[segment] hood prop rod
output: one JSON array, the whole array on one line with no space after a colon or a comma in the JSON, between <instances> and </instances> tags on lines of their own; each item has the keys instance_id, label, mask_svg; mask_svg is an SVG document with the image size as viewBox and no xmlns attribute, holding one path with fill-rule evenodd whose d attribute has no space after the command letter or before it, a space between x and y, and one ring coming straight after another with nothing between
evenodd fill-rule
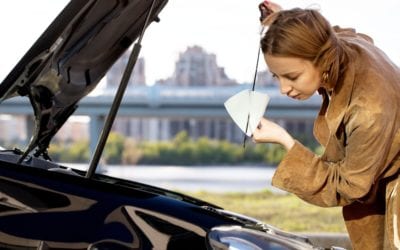
<instances>
[{"instance_id":1,"label":"hood prop rod","mask_svg":"<svg viewBox=\"0 0 400 250\"><path fill-rule=\"evenodd\" d=\"M129 81L131 75L137 60L141 49L141 42L152 12L154 8L156 0L153 0L145 21L144 26L142 30L138 40L135 44L130 55L128 62L125 69L119 86L117 90L116 95L106 120L98 142L92 159L85 177L90 179L94 174L98 165L108 137L115 119L123 97L125 91Z\"/></svg>"}]
</instances>

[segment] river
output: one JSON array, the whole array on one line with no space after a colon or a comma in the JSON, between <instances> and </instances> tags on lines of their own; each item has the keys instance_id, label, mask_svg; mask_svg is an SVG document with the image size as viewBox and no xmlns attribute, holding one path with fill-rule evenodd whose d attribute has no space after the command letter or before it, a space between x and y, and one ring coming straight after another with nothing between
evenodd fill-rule
<instances>
[{"instance_id":1,"label":"river","mask_svg":"<svg viewBox=\"0 0 400 250\"><path fill-rule=\"evenodd\" d=\"M197 191L226 192L252 192L267 189L278 193L283 191L281 191L271 186L271 181L275 168L266 166L261 167L251 166L159 166L155 166L151 165L147 166L134 166L106 165L101 168L102 173L108 175L124 179L132 180L151 185L174 190ZM86 164L65 164L65 166L84 170L88 169Z\"/></svg>"}]
</instances>

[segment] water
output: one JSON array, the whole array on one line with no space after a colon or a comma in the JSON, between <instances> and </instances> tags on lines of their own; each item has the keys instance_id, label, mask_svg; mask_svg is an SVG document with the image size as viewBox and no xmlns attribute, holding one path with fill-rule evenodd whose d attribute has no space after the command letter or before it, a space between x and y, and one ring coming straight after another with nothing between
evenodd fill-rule
<instances>
[{"instance_id":1,"label":"water","mask_svg":"<svg viewBox=\"0 0 400 250\"><path fill-rule=\"evenodd\" d=\"M195 191L228 192L253 192L267 189L276 192L283 192L271 186L271 181L275 168L271 167L235 166L205 166L201 167L173 166L117 166L112 165L102 167L103 174L125 179L174 190ZM65 164L66 166L86 170L88 165L80 164Z\"/></svg>"}]
</instances>

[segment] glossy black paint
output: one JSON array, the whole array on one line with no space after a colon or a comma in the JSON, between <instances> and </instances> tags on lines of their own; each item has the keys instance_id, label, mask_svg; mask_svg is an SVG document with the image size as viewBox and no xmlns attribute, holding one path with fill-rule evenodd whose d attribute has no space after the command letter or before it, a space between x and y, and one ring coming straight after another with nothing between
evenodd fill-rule
<instances>
[{"instance_id":1,"label":"glossy black paint","mask_svg":"<svg viewBox=\"0 0 400 250\"><path fill-rule=\"evenodd\" d=\"M205 249L205 232L215 226L223 224L233 224L244 225L244 223L216 212L217 207L205 202L170 191L133 182L105 176L98 176L94 179L88 179L81 176L82 172L75 170L78 175L27 166L22 166L7 162L0 162L0 203L1 207L0 218L0 243L7 245L13 245L28 239L39 242L43 241L52 247L82 245L86 248L91 244L105 240L118 242L129 247L137 245L144 249L153 245L148 238L152 236L143 232L132 217L128 210L135 210L134 215L141 219L148 227L170 237L171 244L180 244L194 241L203 242L201 249ZM204 230L203 236L188 229L187 224ZM17 240L4 240L4 234L16 237ZM172 218L177 221L173 223L166 218Z\"/></svg>"}]
</instances>

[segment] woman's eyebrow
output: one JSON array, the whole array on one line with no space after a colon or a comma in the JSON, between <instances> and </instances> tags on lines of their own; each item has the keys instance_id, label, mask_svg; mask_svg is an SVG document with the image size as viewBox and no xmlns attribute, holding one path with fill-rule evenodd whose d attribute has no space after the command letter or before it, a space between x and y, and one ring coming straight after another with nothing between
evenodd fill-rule
<instances>
[{"instance_id":1,"label":"woman's eyebrow","mask_svg":"<svg viewBox=\"0 0 400 250\"><path fill-rule=\"evenodd\" d=\"M291 77L290 76L294 77L292 76L296 76L302 73L303 72L297 71L293 71L295 72L289 72L281 75L284 76L286 77L287 76Z\"/></svg>"},{"instance_id":2,"label":"woman's eyebrow","mask_svg":"<svg viewBox=\"0 0 400 250\"><path fill-rule=\"evenodd\" d=\"M272 72L274 71L268 70L272 75L278 75L286 77L289 76L295 76L299 75L303 73L303 70L299 70L291 71L283 74L279 74Z\"/></svg>"},{"instance_id":3,"label":"woman's eyebrow","mask_svg":"<svg viewBox=\"0 0 400 250\"><path fill-rule=\"evenodd\" d=\"M271 71L269 72L273 75L278 75L284 77L294 77L299 75L303 72L299 70L300 71L294 71L281 74L277 74Z\"/></svg>"}]
</instances>

